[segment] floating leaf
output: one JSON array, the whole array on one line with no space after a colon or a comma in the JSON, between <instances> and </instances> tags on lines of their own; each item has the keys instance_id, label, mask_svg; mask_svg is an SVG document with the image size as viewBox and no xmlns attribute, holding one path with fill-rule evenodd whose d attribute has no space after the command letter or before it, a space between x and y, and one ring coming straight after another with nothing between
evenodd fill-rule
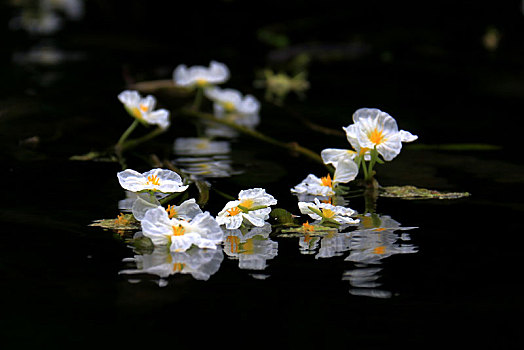
<instances>
[{"instance_id":1,"label":"floating leaf","mask_svg":"<svg viewBox=\"0 0 524 350\"><path fill-rule=\"evenodd\" d=\"M106 229L119 230L135 230L140 228L140 222L136 220L132 214L120 214L117 218L111 219L104 219L96 220L88 226L96 226L101 227Z\"/></svg>"},{"instance_id":2,"label":"floating leaf","mask_svg":"<svg viewBox=\"0 0 524 350\"><path fill-rule=\"evenodd\" d=\"M284 209L280 208L273 208L270 214L270 217L274 218L277 222L278 223L284 225L294 225L295 223L295 217L291 213Z\"/></svg>"},{"instance_id":3,"label":"floating leaf","mask_svg":"<svg viewBox=\"0 0 524 350\"><path fill-rule=\"evenodd\" d=\"M381 186L379 196L384 197L407 199L454 199L466 197L471 194L467 192L439 192L439 191L420 188L413 186L387 186L382 188Z\"/></svg>"}]
</instances>

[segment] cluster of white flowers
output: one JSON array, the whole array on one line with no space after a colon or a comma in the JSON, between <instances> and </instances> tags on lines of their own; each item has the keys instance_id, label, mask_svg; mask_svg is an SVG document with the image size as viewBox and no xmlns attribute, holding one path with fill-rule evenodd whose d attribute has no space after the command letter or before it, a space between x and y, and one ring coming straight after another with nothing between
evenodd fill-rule
<instances>
[{"instance_id":1,"label":"cluster of white flowers","mask_svg":"<svg viewBox=\"0 0 524 350\"><path fill-rule=\"evenodd\" d=\"M142 173L129 169L117 173L118 181L124 189L135 195L131 207L133 215L140 223L143 236L148 237L156 247L169 246L172 253L186 252L193 247L213 250L225 240L243 242L240 238L233 238L241 234L271 230L268 220L273 207L278 201L263 188L255 188L239 191L237 199L227 202L215 217L208 212L204 212L193 198L176 205L163 206L163 199L172 194L186 191L191 180L184 179L174 171L158 168ZM312 226L308 221L302 225L305 232L314 230L316 226L343 229L348 226L360 224L356 211L347 207L345 201L333 200L340 194L339 187L356 179L361 165L369 175L375 162L390 161L398 155L402 147L402 142L415 141L418 137L398 128L396 121L388 114L377 109L363 108L353 113L353 124L343 128L353 149L326 148L321 153L322 161L336 170L322 178L310 173L301 183L292 188L291 192L299 196L298 207L299 211L314 221ZM237 123L246 127L252 127L258 123L260 104L254 96L244 95L233 89L222 89L214 86L228 81L230 74L229 70L224 64L212 61L208 67L179 65L173 72L173 79L176 86L197 90L212 101L215 117ZM163 109L155 110L156 99L150 95L142 98L138 92L125 90L118 97L129 113L141 122L158 125L165 130L169 125L169 112ZM173 149L179 157L210 157L227 154L230 150L230 142L213 140L210 136L203 138L178 138ZM236 254L233 245L229 254ZM194 172L185 172L193 178ZM273 246L264 247L272 252ZM366 161L370 165L364 168Z\"/></svg>"}]
</instances>

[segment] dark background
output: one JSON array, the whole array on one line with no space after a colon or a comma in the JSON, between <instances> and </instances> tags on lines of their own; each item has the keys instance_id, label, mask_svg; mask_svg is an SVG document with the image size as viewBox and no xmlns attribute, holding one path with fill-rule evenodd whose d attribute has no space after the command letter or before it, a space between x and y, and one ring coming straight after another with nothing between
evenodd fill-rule
<instances>
[{"instance_id":1,"label":"dark background","mask_svg":"<svg viewBox=\"0 0 524 350\"><path fill-rule=\"evenodd\" d=\"M520 152L524 79L524 18L521 1L442 1L409 3L386 1L196 1L183 3L162 1L86 1L85 16L79 21L66 20L62 29L49 36L10 30L8 22L20 13L14 2L1 4L0 86L1 252L0 258L1 330L8 346L72 344L77 347L99 345L101 341L118 346L130 345L220 343L300 346L316 348L374 348L397 345L427 348L428 344L476 344L510 348L520 345L518 323L511 321L521 314L523 304L519 286L522 241L520 219L523 209L519 192L524 176ZM113 217L122 192L114 175L119 169L118 164L67 161L70 156L111 146L130 122L116 96L132 82L169 78L177 64L206 65L213 59L227 64L233 74L227 85L263 99L263 91L252 86L259 68L288 69L292 56L309 52L308 74L311 87L304 102L290 94L285 106L316 123L336 129L351 123L351 114L360 107L377 107L391 114L402 128L420 136L418 142L406 146L398 158L378 170L381 184L412 184L435 189L472 192L472 198L454 201L399 201L381 198L378 209L406 226L420 226L412 235L421 252L385 263L384 283L398 296L388 300L350 297L340 275L347 266L341 259L312 260L298 254L295 241L279 240L279 257L270 263L271 278L262 284L237 269L235 261L226 261L218 274L205 283L186 276L175 276L166 289L145 283L134 285L118 275L124 259L132 255L131 250L106 231L86 227L94 219ZM266 186L279 195L280 206L291 208L289 189L318 167L264 145L244 141L245 154L269 167L260 173L232 179L228 186ZM316 151L329 147L349 147L345 138L314 134L290 120L282 110L263 103L259 130L283 140L296 140ZM53 47L65 55L57 65L28 60L28 51L41 46ZM173 135L185 135L186 131L175 118L172 128L156 142L170 152ZM442 151L437 146L447 144L475 143L490 147L477 150ZM500 34L496 47L488 48L482 39L492 29ZM358 199L351 202L356 209L363 206ZM196 337L183 336L196 331Z\"/></svg>"}]
</instances>

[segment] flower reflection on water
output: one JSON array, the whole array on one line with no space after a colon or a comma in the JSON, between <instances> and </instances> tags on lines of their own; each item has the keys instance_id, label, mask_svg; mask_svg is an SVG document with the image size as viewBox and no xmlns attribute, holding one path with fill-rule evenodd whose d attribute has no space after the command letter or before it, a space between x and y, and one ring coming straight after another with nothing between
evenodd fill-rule
<instances>
[{"instance_id":1,"label":"flower reflection on water","mask_svg":"<svg viewBox=\"0 0 524 350\"><path fill-rule=\"evenodd\" d=\"M127 275L149 274L158 276L160 279L158 282L160 286L166 286L168 277L175 274L189 274L194 278L198 280L207 280L218 271L223 259L223 253L221 249L205 249L194 247L184 252L178 252L170 251L164 247L156 247L150 254L138 254L131 258L125 259L124 262L135 264L136 268L123 270L119 273Z\"/></svg>"}]
</instances>

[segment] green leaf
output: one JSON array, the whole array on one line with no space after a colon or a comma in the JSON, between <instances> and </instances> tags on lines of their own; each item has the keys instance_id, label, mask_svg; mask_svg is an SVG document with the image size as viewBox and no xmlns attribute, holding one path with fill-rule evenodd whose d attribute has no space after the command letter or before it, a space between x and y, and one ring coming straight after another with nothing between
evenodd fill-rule
<instances>
[{"instance_id":1,"label":"green leaf","mask_svg":"<svg viewBox=\"0 0 524 350\"><path fill-rule=\"evenodd\" d=\"M296 224L296 222L294 216L288 211L282 208L275 208L270 212L270 217L276 220L278 224L287 225L292 225Z\"/></svg>"}]
</instances>

